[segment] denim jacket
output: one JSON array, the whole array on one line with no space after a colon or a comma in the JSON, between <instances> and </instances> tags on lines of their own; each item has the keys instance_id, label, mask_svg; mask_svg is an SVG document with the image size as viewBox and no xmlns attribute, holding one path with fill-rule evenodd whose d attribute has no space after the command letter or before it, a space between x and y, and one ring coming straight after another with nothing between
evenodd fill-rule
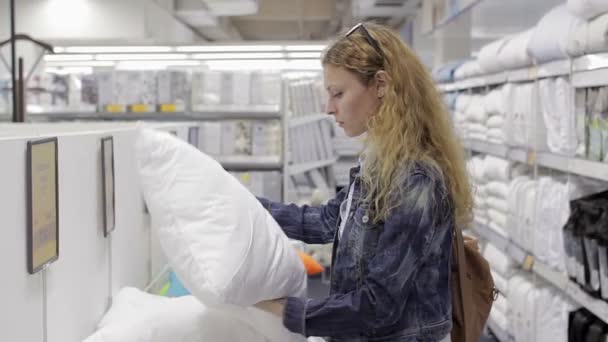
<instances>
[{"instance_id":1,"label":"denim jacket","mask_svg":"<svg viewBox=\"0 0 608 342\"><path fill-rule=\"evenodd\" d=\"M289 237L312 244L334 243L330 295L323 299L287 298L283 320L288 330L308 336L328 336L333 341L403 342L416 341L438 342L451 331L450 265L452 233L454 225L453 206L442 181L434 171L417 162L403 178L404 186L396 195L404 198L401 205L391 210L386 220L373 224L370 214L371 206L363 201L364 195L357 167L350 170L350 183L355 185L353 200L341 238L337 234L340 218L340 205L349 192L347 186L325 205L320 207L288 205L259 199Z\"/></svg>"}]
</instances>

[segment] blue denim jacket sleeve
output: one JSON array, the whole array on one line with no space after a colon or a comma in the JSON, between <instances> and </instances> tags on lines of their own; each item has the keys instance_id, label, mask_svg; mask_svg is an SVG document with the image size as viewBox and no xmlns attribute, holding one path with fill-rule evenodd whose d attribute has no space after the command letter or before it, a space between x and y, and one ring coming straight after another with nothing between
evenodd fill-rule
<instances>
[{"instance_id":1,"label":"blue denim jacket sleeve","mask_svg":"<svg viewBox=\"0 0 608 342\"><path fill-rule=\"evenodd\" d=\"M290 238L302 241L311 244L323 244L333 242L334 237L337 224L340 213L340 205L347 195L348 188L345 187L324 205L320 206L298 206L294 204L286 204L275 202L262 198L257 198L260 202L269 212L286 234Z\"/></svg>"},{"instance_id":2,"label":"blue denim jacket sleeve","mask_svg":"<svg viewBox=\"0 0 608 342\"><path fill-rule=\"evenodd\" d=\"M445 198L443 187L438 180L425 175L416 173L410 176L407 189L399 195L406 197L402 205L392 210L384 223L384 229L379 238L376 254L369 260L369 271L360 289L348 293L331 295L324 299L304 299L291 297L287 299L283 318L284 324L290 331L310 336L347 336L360 334L396 323L401 316L416 273L432 248L437 248L445 234L450 234L449 229L437 228L438 220L449 215L449 203Z\"/></svg>"}]
</instances>

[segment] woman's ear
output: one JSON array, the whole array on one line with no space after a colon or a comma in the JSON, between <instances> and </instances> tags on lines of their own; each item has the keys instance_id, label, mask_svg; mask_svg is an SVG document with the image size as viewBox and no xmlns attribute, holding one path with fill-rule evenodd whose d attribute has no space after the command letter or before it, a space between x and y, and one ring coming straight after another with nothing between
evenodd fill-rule
<instances>
[{"instance_id":1,"label":"woman's ear","mask_svg":"<svg viewBox=\"0 0 608 342\"><path fill-rule=\"evenodd\" d=\"M377 96L380 99L384 97L388 85L389 79L389 77L385 70L381 70L375 73L374 79L376 88Z\"/></svg>"}]
</instances>

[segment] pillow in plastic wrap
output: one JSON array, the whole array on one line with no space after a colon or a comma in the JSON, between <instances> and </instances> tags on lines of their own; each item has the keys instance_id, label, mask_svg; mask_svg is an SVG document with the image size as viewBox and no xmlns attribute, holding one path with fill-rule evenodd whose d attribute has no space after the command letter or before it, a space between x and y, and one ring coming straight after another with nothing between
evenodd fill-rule
<instances>
[{"instance_id":1,"label":"pillow in plastic wrap","mask_svg":"<svg viewBox=\"0 0 608 342\"><path fill-rule=\"evenodd\" d=\"M305 270L296 252L279 226L253 195L236 179L223 169L220 164L194 147L168 133L140 128L136 144L139 172L143 193L153 221L157 225L160 242L172 268L188 290L204 304L210 306L229 304L249 306L265 300L294 296L301 297L306 293L306 275Z\"/></svg>"}]
</instances>

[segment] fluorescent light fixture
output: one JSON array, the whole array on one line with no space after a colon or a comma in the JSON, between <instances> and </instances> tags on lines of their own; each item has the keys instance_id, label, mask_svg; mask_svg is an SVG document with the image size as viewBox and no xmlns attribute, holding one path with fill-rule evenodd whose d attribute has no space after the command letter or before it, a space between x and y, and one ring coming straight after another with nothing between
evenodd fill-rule
<instances>
[{"instance_id":1,"label":"fluorescent light fixture","mask_svg":"<svg viewBox=\"0 0 608 342\"><path fill-rule=\"evenodd\" d=\"M93 72L93 67L82 66L80 67L49 67L45 68L45 71L51 73L62 74L60 75L69 74L92 74Z\"/></svg>"},{"instance_id":2,"label":"fluorescent light fixture","mask_svg":"<svg viewBox=\"0 0 608 342\"><path fill-rule=\"evenodd\" d=\"M51 55L45 55L44 58L45 61L91 61L93 60L93 56L88 54L84 55L80 55L60 54L53 54Z\"/></svg>"},{"instance_id":3,"label":"fluorescent light fixture","mask_svg":"<svg viewBox=\"0 0 608 342\"><path fill-rule=\"evenodd\" d=\"M121 61L144 60L182 60L187 58L187 54L138 54L134 53L132 54L102 54L96 55L96 60L107 61Z\"/></svg>"},{"instance_id":4,"label":"fluorescent light fixture","mask_svg":"<svg viewBox=\"0 0 608 342\"><path fill-rule=\"evenodd\" d=\"M172 66L201 66L201 61L183 60L155 60L153 61L122 61L117 64L116 69L127 70L162 70Z\"/></svg>"},{"instance_id":5,"label":"fluorescent light fixture","mask_svg":"<svg viewBox=\"0 0 608 342\"><path fill-rule=\"evenodd\" d=\"M301 59L305 59L309 58L313 59L317 59L321 58L321 52L291 52L287 54L288 58Z\"/></svg>"},{"instance_id":6,"label":"fluorescent light fixture","mask_svg":"<svg viewBox=\"0 0 608 342\"><path fill-rule=\"evenodd\" d=\"M53 47L53 52L56 53L61 53L65 52L65 48L61 47Z\"/></svg>"},{"instance_id":7,"label":"fluorescent light fixture","mask_svg":"<svg viewBox=\"0 0 608 342\"><path fill-rule=\"evenodd\" d=\"M169 52L173 51L173 47L163 46L74 46L70 47L66 47L64 52L73 53L142 53L165 52Z\"/></svg>"},{"instance_id":8,"label":"fluorescent light fixture","mask_svg":"<svg viewBox=\"0 0 608 342\"><path fill-rule=\"evenodd\" d=\"M286 51L322 51L328 46L326 45L288 45L284 47Z\"/></svg>"},{"instance_id":9,"label":"fluorescent light fixture","mask_svg":"<svg viewBox=\"0 0 608 342\"><path fill-rule=\"evenodd\" d=\"M48 67L65 67L80 66L101 67L110 67L114 66L115 63L111 61L52 61L46 63L47 68Z\"/></svg>"},{"instance_id":10,"label":"fluorescent light fixture","mask_svg":"<svg viewBox=\"0 0 608 342\"><path fill-rule=\"evenodd\" d=\"M264 52L281 51L283 50L282 46L278 45L215 45L202 45L200 46L182 46L176 47L176 51L181 52Z\"/></svg>"},{"instance_id":11,"label":"fluorescent light fixture","mask_svg":"<svg viewBox=\"0 0 608 342\"><path fill-rule=\"evenodd\" d=\"M290 60L286 62L286 69L295 70L322 70L322 65L320 61L315 59L311 59L305 60L299 59L301 60Z\"/></svg>"},{"instance_id":12,"label":"fluorescent light fixture","mask_svg":"<svg viewBox=\"0 0 608 342\"><path fill-rule=\"evenodd\" d=\"M195 59L213 60L232 59L239 59L243 60L250 59L277 59L284 58L285 54L280 52L270 53L254 53L247 52L243 53L217 53L195 54L192 57Z\"/></svg>"},{"instance_id":13,"label":"fluorescent light fixture","mask_svg":"<svg viewBox=\"0 0 608 342\"><path fill-rule=\"evenodd\" d=\"M296 60L274 59L269 59L267 60L214 60L206 61L205 65L214 70L312 70L322 70L321 63L317 60Z\"/></svg>"}]
</instances>

